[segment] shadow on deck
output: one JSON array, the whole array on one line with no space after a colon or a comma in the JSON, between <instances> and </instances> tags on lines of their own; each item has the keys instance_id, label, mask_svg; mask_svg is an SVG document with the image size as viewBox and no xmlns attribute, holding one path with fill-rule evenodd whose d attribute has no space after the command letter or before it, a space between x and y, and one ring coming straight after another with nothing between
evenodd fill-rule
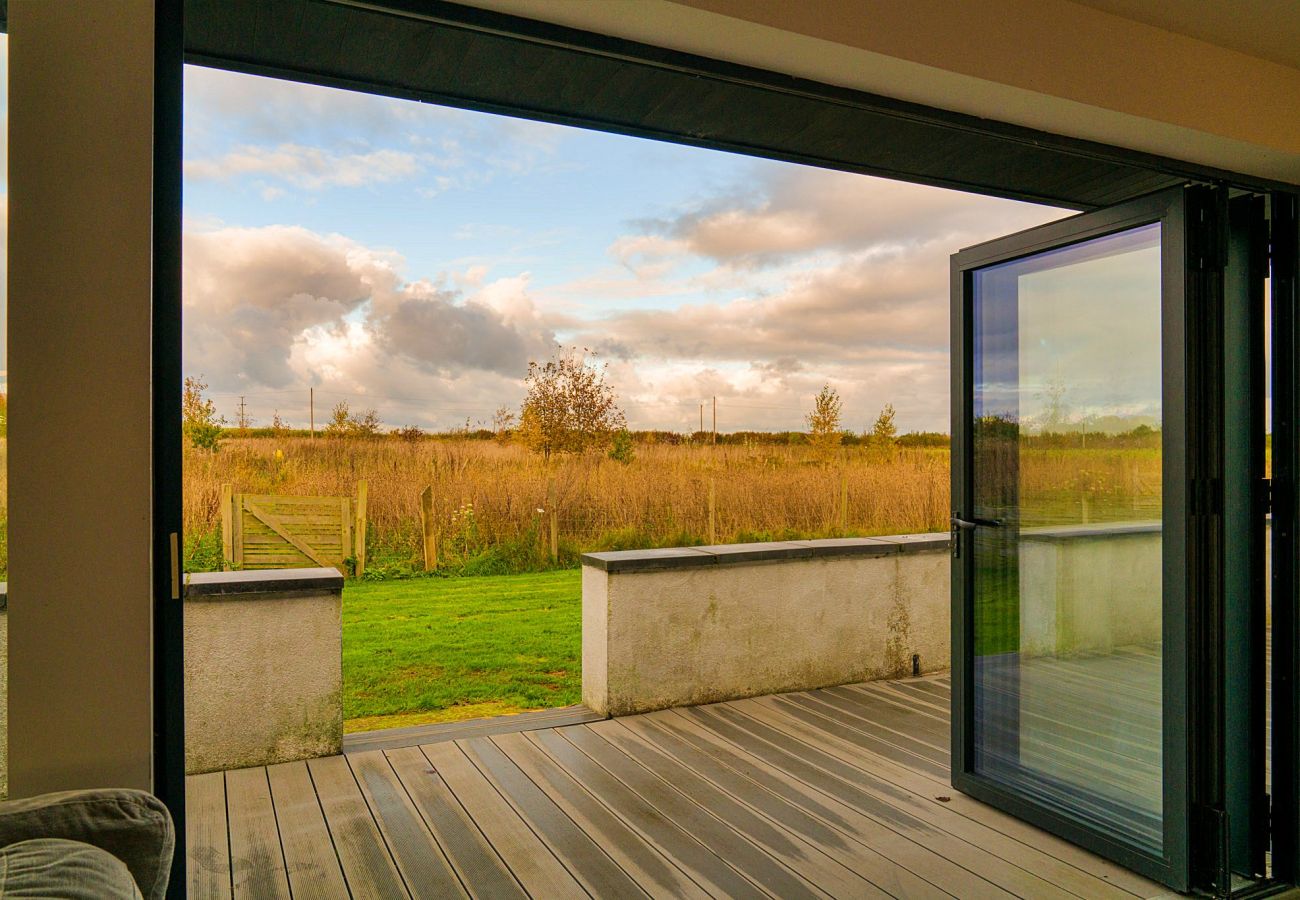
<instances>
[{"instance_id":1,"label":"shadow on deck","mask_svg":"<svg viewBox=\"0 0 1300 900\"><path fill-rule=\"evenodd\" d=\"M1152 897L1165 895L1162 887L954 791L948 782L949 679L943 675L795 693L517 733L493 735L190 777L187 782L190 897L578 897L641 896L1034 897Z\"/></svg>"}]
</instances>

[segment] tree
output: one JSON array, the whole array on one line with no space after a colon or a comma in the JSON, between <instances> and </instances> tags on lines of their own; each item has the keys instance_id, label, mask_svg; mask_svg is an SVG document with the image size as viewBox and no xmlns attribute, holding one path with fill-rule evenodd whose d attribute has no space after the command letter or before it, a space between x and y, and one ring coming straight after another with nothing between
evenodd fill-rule
<instances>
[{"instance_id":1,"label":"tree","mask_svg":"<svg viewBox=\"0 0 1300 900\"><path fill-rule=\"evenodd\" d=\"M613 435L613 444L608 456L613 460L628 465L634 461L635 457L634 440L631 433L626 429L621 429Z\"/></svg>"},{"instance_id":2,"label":"tree","mask_svg":"<svg viewBox=\"0 0 1300 900\"><path fill-rule=\"evenodd\" d=\"M276 409L273 414L271 425L272 430L277 436L281 435L288 430L288 426L283 420Z\"/></svg>"},{"instance_id":3,"label":"tree","mask_svg":"<svg viewBox=\"0 0 1300 900\"><path fill-rule=\"evenodd\" d=\"M829 453L839 446L843 437L840 425L842 417L842 399L834 388L827 383L815 397L813 410L804 418L810 430L810 442L818 450L824 453Z\"/></svg>"},{"instance_id":4,"label":"tree","mask_svg":"<svg viewBox=\"0 0 1300 900\"><path fill-rule=\"evenodd\" d=\"M555 453L580 453L589 449L609 445L613 434L627 426L612 386L606 380L607 366L597 366L587 360L588 351L559 348L545 364L531 361L525 378L526 394L519 417L518 436L528 448L548 459Z\"/></svg>"},{"instance_id":5,"label":"tree","mask_svg":"<svg viewBox=\"0 0 1300 900\"><path fill-rule=\"evenodd\" d=\"M895 445L897 438L897 432L895 424L895 411L891 404L886 403L873 425L871 433L871 442L875 445L881 447L891 447Z\"/></svg>"},{"instance_id":6,"label":"tree","mask_svg":"<svg viewBox=\"0 0 1300 900\"><path fill-rule=\"evenodd\" d=\"M203 396L208 387L201 377L188 376L185 378L182 402L182 432L195 448L216 452L222 436L222 426L225 420L217 415L214 401Z\"/></svg>"},{"instance_id":7,"label":"tree","mask_svg":"<svg viewBox=\"0 0 1300 900\"><path fill-rule=\"evenodd\" d=\"M494 433L499 437L504 435L510 431L514 424L516 419L515 413L503 404L497 408L492 417L492 428Z\"/></svg>"},{"instance_id":8,"label":"tree","mask_svg":"<svg viewBox=\"0 0 1300 900\"><path fill-rule=\"evenodd\" d=\"M358 413L351 413L348 401L341 401L334 406L329 423L325 426L325 434L334 437L370 437L378 433L381 422L375 409L371 408Z\"/></svg>"},{"instance_id":9,"label":"tree","mask_svg":"<svg viewBox=\"0 0 1300 900\"><path fill-rule=\"evenodd\" d=\"M503 404L493 413L492 424L494 439L499 445L505 445L512 439L516 417L515 413Z\"/></svg>"}]
</instances>

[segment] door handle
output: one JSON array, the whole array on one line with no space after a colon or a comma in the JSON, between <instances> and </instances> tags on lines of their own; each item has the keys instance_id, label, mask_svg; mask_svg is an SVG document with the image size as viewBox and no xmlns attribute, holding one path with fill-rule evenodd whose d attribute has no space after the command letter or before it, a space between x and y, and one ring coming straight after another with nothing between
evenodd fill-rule
<instances>
[{"instance_id":1,"label":"door handle","mask_svg":"<svg viewBox=\"0 0 1300 900\"><path fill-rule=\"evenodd\" d=\"M978 527L1001 527L1003 523L999 520L991 519L975 518L968 520L955 515L950 520L954 530L972 530Z\"/></svg>"},{"instance_id":2,"label":"door handle","mask_svg":"<svg viewBox=\"0 0 1300 900\"><path fill-rule=\"evenodd\" d=\"M999 527L1003 524L1000 520L979 518L965 519L954 513L950 520L951 526L951 546L953 558L960 558L961 532L966 531L972 531L978 527Z\"/></svg>"}]
</instances>

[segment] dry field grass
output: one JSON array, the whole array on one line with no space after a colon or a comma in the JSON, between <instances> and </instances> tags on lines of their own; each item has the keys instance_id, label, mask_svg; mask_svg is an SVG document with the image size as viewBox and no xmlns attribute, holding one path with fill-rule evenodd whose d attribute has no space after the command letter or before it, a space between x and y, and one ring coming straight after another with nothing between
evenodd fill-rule
<instances>
[{"instance_id":1,"label":"dry field grass","mask_svg":"<svg viewBox=\"0 0 1300 900\"><path fill-rule=\"evenodd\" d=\"M219 530L219 498L223 482L242 492L339 496L354 496L358 480L367 480L372 563L418 562L421 553L418 498L424 487L432 485L442 553L452 565L496 547L543 543L549 517L548 484L553 478L561 544L566 554L594 549L699 543L707 539L709 481L715 488L716 536L720 542L838 534L872 534L942 530L948 518L948 457L945 449L900 449L883 452L851 447L827 462L802 446L729 446L637 445L634 461L624 464L601 454L558 458L550 464L521 447L480 440L308 439L249 438L226 440L217 453L186 450L185 527L195 557L196 541ZM847 484L847 527L841 528L842 482Z\"/></svg>"},{"instance_id":2,"label":"dry field grass","mask_svg":"<svg viewBox=\"0 0 1300 900\"><path fill-rule=\"evenodd\" d=\"M225 440L217 453L186 450L185 522L190 570L219 566L219 497L223 482L247 493L355 496L357 481L369 482L369 569L378 576L420 568L421 550L418 498L425 486L432 486L442 566L469 574L504 574L550 567L547 549L548 484L554 479L562 564L571 564L581 551L705 543L708 536L710 483L714 484L717 542L946 531L949 512L949 461L947 448L844 448L827 460L805 445L697 445L637 444L633 461L625 464L596 453L546 462L520 446L468 439L249 438ZM1086 504L1089 519L1158 517L1160 455L1154 447L1021 448L1021 501L1030 501L1044 521L1077 522Z\"/></svg>"}]
</instances>

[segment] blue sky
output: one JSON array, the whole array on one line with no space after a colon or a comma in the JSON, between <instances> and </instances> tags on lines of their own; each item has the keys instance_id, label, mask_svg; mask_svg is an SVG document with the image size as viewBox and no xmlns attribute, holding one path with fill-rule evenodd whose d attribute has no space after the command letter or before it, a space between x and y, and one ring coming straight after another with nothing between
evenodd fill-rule
<instances>
[{"instance_id":1,"label":"blue sky","mask_svg":"<svg viewBox=\"0 0 1300 900\"><path fill-rule=\"evenodd\" d=\"M243 394L255 419L266 423L275 410L293 424L305 424L308 386L318 391L317 415L338 399L377 409L385 424L445 428L464 420L487 421L499 405L518 407L528 360L546 357L557 343L591 348L606 363L632 426L688 430L698 424L698 402L719 396L720 428L797 429L816 389L828 381L844 395L847 427L866 428L886 401L895 405L902 428L947 430L947 255L961 247L1060 216L1059 210L716 152L194 67L186 73L185 196L185 371L204 377L228 418Z\"/></svg>"}]
</instances>

